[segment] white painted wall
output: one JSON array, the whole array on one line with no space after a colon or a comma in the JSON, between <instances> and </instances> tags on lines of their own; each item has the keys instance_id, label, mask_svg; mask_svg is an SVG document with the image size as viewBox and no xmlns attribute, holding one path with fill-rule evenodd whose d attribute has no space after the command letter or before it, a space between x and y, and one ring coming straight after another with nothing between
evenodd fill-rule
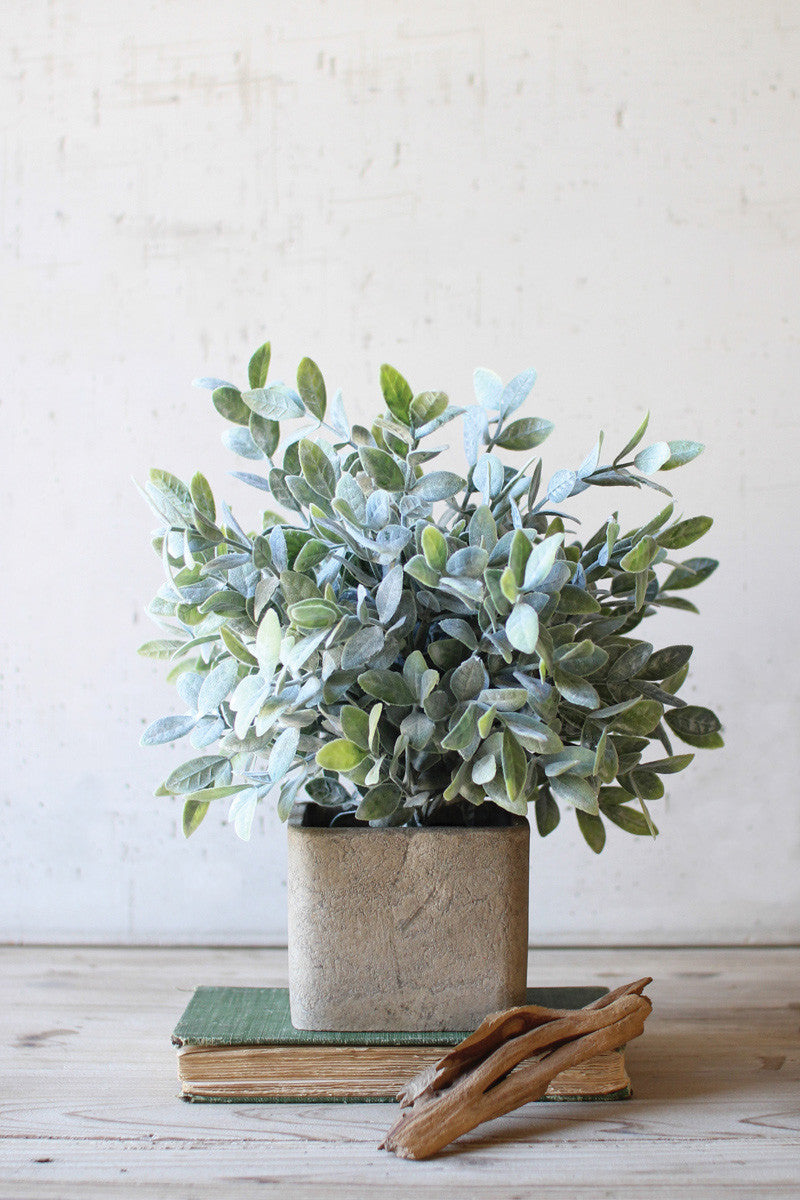
<instances>
[{"instance_id":1,"label":"white painted wall","mask_svg":"<svg viewBox=\"0 0 800 1200\"><path fill-rule=\"evenodd\" d=\"M714 513L718 522L701 547L724 565L699 594L705 616L663 619L659 641L696 641L693 693L723 714L730 746L675 779L656 845L612 831L600 860L583 847L569 819L533 852L534 940L544 942L796 941L800 932L797 638L798 367L800 6L775 0L571 3L326 0L183 0L115 6L95 0L5 1L0 100L2 128L2 393L3 586L0 590L3 755L0 938L30 940L264 942L284 937L284 832L269 811L246 847L216 818L184 844L176 805L150 796L180 751L138 749L140 729L172 704L160 668L135 656L136 645L155 632L141 614L160 577L146 537L153 522L130 482L156 463L187 477L199 466L245 512L256 495L225 476L238 465L218 442L222 424L188 379L201 373L242 374L248 352L269 335L278 373L288 377L302 354L312 354L363 420L376 402L378 364L395 361L416 387L441 386L457 399L469 393L472 367L488 364L507 376L532 363L540 372L535 411L559 423L545 454L549 468L574 463L601 425L618 445L650 406L655 436L696 436L710 445L704 460L672 477L687 511Z\"/></svg>"}]
</instances>

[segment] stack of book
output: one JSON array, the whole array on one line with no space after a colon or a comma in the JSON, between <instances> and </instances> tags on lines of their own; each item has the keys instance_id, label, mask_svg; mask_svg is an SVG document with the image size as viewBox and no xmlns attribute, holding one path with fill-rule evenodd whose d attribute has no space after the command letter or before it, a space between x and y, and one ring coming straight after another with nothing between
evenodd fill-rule
<instances>
[{"instance_id":1,"label":"stack of book","mask_svg":"<svg viewBox=\"0 0 800 1200\"><path fill-rule=\"evenodd\" d=\"M323 1032L296 1030L291 1023L287 988L200 987L196 990L171 1037L178 1050L178 1070L182 1099L204 1102L366 1102L395 1101L398 1092L414 1076L437 1061L471 1032ZM597 1057L554 1078L545 1100L614 1100L627 1098L632 1093L621 1049ZM606 989L597 987L529 988L526 1003L552 1008L577 1009L605 994Z\"/></svg>"}]
</instances>

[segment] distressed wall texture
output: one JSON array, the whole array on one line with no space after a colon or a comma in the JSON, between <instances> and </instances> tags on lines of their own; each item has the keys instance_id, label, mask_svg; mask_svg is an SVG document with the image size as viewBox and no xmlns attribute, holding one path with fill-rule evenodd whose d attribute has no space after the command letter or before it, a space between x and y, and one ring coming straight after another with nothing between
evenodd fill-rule
<instances>
[{"instance_id":1,"label":"distressed wall texture","mask_svg":"<svg viewBox=\"0 0 800 1200\"><path fill-rule=\"evenodd\" d=\"M135 656L136 645L156 633L141 613L160 578L147 538L153 521L130 482L156 464L188 477L199 466L244 514L257 496L225 474L240 465L219 443L222 422L188 380L202 373L241 377L250 349L271 336L276 377L290 377L300 356L311 353L363 421L376 403L378 364L395 362L415 385L468 395L473 366L489 365L506 377L531 364L540 370L534 411L558 422L544 455L549 469L578 463L601 426L618 446L651 407L655 437L693 436L709 443L704 458L672 477L684 508L718 518L701 547L724 565L699 594L704 616L669 615L657 640L696 642L693 693L724 716L729 749L700 757L657 806L662 835L655 844L613 830L599 860L579 841L571 814L545 844L532 840L534 942L797 941L800 904L797 642L798 367L800 6L775 0L567 3L326 0L170 0L113 7L98 0L5 1L0 93L2 132L0 398L4 543L0 617L2 712L0 938L32 940L280 942L285 932L285 835L269 810L246 846L215 816L184 845L177 806L151 796L179 751L138 749L140 729L174 702L158 667ZM657 498L619 496L624 512L655 511Z\"/></svg>"}]
</instances>

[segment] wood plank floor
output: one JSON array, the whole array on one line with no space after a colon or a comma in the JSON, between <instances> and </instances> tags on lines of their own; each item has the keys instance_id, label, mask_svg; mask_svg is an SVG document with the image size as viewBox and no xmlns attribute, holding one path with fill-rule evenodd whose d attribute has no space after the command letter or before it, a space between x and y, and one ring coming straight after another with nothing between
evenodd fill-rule
<instances>
[{"instance_id":1,"label":"wood plank floor","mask_svg":"<svg viewBox=\"0 0 800 1200\"><path fill-rule=\"evenodd\" d=\"M463 1138L437 1159L423 1164L398 1160L376 1148L396 1110L389 1105L189 1105L178 1100L171 1030L196 984L284 985L286 952L275 950L0 948L0 1200L64 1200L122 1196L221 1200L278 1195L304 1200L353 1197L521 1200L525 1197L625 1199L800 1197L800 951L790 949L533 951L530 959L532 984L604 983L612 986L648 973L655 978L649 992L656 1006L643 1036L626 1052L636 1096L626 1103L530 1105Z\"/></svg>"}]
</instances>

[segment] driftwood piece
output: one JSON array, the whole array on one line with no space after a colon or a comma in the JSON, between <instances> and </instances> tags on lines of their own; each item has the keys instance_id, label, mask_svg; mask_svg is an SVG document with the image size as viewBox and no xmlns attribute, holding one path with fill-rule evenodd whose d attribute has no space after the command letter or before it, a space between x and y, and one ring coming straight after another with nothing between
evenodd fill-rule
<instances>
[{"instance_id":1,"label":"driftwood piece","mask_svg":"<svg viewBox=\"0 0 800 1200\"><path fill-rule=\"evenodd\" d=\"M601 1053L617 1048L641 1033L652 1003L640 993L651 979L642 979L609 993L581 1010L560 1010L523 1006L487 1017L479 1028L432 1067L413 1079L399 1096L403 1111L381 1146L401 1157L420 1159L432 1156L462 1134L543 1095L552 1079L563 1071Z\"/></svg>"}]
</instances>

